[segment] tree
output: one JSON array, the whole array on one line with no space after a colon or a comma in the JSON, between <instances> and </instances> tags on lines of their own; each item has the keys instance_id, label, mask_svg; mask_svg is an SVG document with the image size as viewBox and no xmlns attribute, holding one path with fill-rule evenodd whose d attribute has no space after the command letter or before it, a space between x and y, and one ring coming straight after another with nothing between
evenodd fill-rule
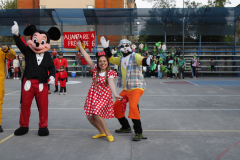
<instances>
[{"instance_id":1,"label":"tree","mask_svg":"<svg viewBox=\"0 0 240 160\"><path fill-rule=\"evenodd\" d=\"M225 7L226 4L230 4L232 3L228 0L208 0L208 4L203 6L204 7Z\"/></svg>"},{"instance_id":2,"label":"tree","mask_svg":"<svg viewBox=\"0 0 240 160\"><path fill-rule=\"evenodd\" d=\"M0 3L1 1L0 5L0 9L17 9L17 0L1 0Z\"/></svg>"},{"instance_id":3,"label":"tree","mask_svg":"<svg viewBox=\"0 0 240 160\"><path fill-rule=\"evenodd\" d=\"M187 0L188 1L184 1L184 3L187 8L198 8L203 6L203 4L198 2Z\"/></svg>"},{"instance_id":4,"label":"tree","mask_svg":"<svg viewBox=\"0 0 240 160\"><path fill-rule=\"evenodd\" d=\"M0 3L0 9L17 9L17 0L1 0ZM0 42L3 43L9 43L14 42L13 37L11 36L0 36Z\"/></svg>"},{"instance_id":5,"label":"tree","mask_svg":"<svg viewBox=\"0 0 240 160\"><path fill-rule=\"evenodd\" d=\"M153 8L175 8L176 6L176 1L174 0L143 0L141 1L146 1L152 3L153 3Z\"/></svg>"}]
</instances>

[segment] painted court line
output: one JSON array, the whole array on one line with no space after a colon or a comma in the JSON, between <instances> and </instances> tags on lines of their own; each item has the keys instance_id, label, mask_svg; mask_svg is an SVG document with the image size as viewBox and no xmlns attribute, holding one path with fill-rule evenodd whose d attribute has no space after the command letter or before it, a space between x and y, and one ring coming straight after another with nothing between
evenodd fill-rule
<instances>
[{"instance_id":1,"label":"painted court line","mask_svg":"<svg viewBox=\"0 0 240 160\"><path fill-rule=\"evenodd\" d=\"M18 92L22 91L21 90L17 91L6 94L4 95L10 95L17 92Z\"/></svg>"},{"instance_id":2,"label":"painted court line","mask_svg":"<svg viewBox=\"0 0 240 160\"><path fill-rule=\"evenodd\" d=\"M240 111L240 109L205 109L207 108L203 109L152 109L146 108L148 109L140 108L141 111ZM47 108L50 110L85 110L82 108ZM2 108L5 110L20 110L20 108ZM33 110L37 110L39 108L30 108Z\"/></svg>"},{"instance_id":3,"label":"painted court line","mask_svg":"<svg viewBox=\"0 0 240 160\"><path fill-rule=\"evenodd\" d=\"M13 136L15 134L11 134L11 135L0 141L0 144Z\"/></svg>"},{"instance_id":4,"label":"painted court line","mask_svg":"<svg viewBox=\"0 0 240 160\"><path fill-rule=\"evenodd\" d=\"M142 97L164 97L168 96L169 98L169 96L174 97L172 96L179 97L187 97L185 96L190 97L240 97L240 95L142 95ZM63 97L85 97L88 95L73 95L69 94L65 96ZM10 93L8 94L4 94L7 95L11 95L9 94L14 95L21 95L19 94L14 94ZM51 100L51 95L49 97ZM56 95L58 95L57 93Z\"/></svg>"},{"instance_id":5,"label":"painted court line","mask_svg":"<svg viewBox=\"0 0 240 160\"><path fill-rule=\"evenodd\" d=\"M209 96L214 97L240 97L240 95L142 95L142 97L162 97L169 96L167 97L171 96L172 98L172 96L181 97L187 97L185 96L189 97L191 96L192 97L211 97Z\"/></svg>"},{"instance_id":6,"label":"painted court line","mask_svg":"<svg viewBox=\"0 0 240 160\"><path fill-rule=\"evenodd\" d=\"M151 132L240 132L240 130L144 130L142 131ZM97 131L99 130L93 129L48 129L51 131ZM6 140L12 137L13 135L13 134L8 137L3 140ZM17 130L15 129L3 129L6 130L10 130L8 131ZM37 129L28 129L34 131L39 130ZM111 131L116 131L114 130L108 130Z\"/></svg>"},{"instance_id":7,"label":"painted court line","mask_svg":"<svg viewBox=\"0 0 240 160\"><path fill-rule=\"evenodd\" d=\"M238 142L236 143L225 150L214 160L220 160L223 156L225 154L230 150L239 144L240 144L240 142Z\"/></svg>"},{"instance_id":8,"label":"painted court line","mask_svg":"<svg viewBox=\"0 0 240 160\"><path fill-rule=\"evenodd\" d=\"M200 86L196 84L187 80L186 81L197 86Z\"/></svg>"}]
</instances>

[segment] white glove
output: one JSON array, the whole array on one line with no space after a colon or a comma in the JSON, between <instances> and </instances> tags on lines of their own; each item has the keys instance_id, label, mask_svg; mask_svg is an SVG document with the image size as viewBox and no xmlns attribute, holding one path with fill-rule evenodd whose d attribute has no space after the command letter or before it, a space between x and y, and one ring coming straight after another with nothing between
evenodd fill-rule
<instances>
[{"instance_id":1,"label":"white glove","mask_svg":"<svg viewBox=\"0 0 240 160\"><path fill-rule=\"evenodd\" d=\"M149 67L151 63L152 55L149 55L149 56L146 61L146 62Z\"/></svg>"},{"instance_id":2,"label":"white glove","mask_svg":"<svg viewBox=\"0 0 240 160\"><path fill-rule=\"evenodd\" d=\"M109 39L107 42L104 36L103 35L100 39L101 44L103 48L108 48L109 46Z\"/></svg>"},{"instance_id":3,"label":"white glove","mask_svg":"<svg viewBox=\"0 0 240 160\"><path fill-rule=\"evenodd\" d=\"M48 82L48 84L53 85L55 82L55 78L52 76L51 75L49 79L51 80Z\"/></svg>"},{"instance_id":4,"label":"white glove","mask_svg":"<svg viewBox=\"0 0 240 160\"><path fill-rule=\"evenodd\" d=\"M12 30L12 34L16 35L16 37L19 33L19 29L18 25L16 21L14 21L14 24L11 29Z\"/></svg>"}]
</instances>

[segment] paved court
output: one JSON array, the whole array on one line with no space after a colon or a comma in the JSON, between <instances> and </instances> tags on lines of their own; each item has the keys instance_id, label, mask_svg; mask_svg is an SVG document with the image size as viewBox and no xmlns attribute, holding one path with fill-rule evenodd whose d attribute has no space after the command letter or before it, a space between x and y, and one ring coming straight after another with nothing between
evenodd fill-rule
<instances>
[{"instance_id":1,"label":"paved court","mask_svg":"<svg viewBox=\"0 0 240 160\"><path fill-rule=\"evenodd\" d=\"M107 125L116 140L110 144L106 138L96 139L92 139L91 136L97 133L87 120L84 113L83 107L88 90L92 81L90 78L70 78L67 87L67 96L55 94L49 95L49 123L50 135L46 137L40 137L37 135L38 127L38 112L35 101L33 101L29 133L21 137L17 137L13 135L14 130L18 128L19 114L20 80L6 80L5 86L6 90L6 94L4 98L3 117L2 125L5 132L0 133L0 160L30 160L34 159L43 160L49 159L54 160L109 160L206 160L240 160L240 106L239 102L240 96L240 78L220 78L199 78L195 79L187 78L185 80L163 79L156 79L146 78L147 88L140 100L140 109L144 136L149 138L138 142L132 142L133 133L123 134L117 134L113 131L121 127L116 119L106 120ZM122 89L117 89L118 94ZM51 91L55 90L53 85Z\"/></svg>"}]
</instances>

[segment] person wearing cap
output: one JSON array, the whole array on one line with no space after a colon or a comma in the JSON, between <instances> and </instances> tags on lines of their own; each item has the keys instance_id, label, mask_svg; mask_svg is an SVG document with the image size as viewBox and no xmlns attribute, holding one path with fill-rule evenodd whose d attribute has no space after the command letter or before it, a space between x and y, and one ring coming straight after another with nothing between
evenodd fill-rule
<instances>
[{"instance_id":1,"label":"person wearing cap","mask_svg":"<svg viewBox=\"0 0 240 160\"><path fill-rule=\"evenodd\" d=\"M185 59L184 61L182 57L179 57L179 61L178 66L179 64L179 70L178 77L180 80L182 74L182 79L184 79L184 74L186 63Z\"/></svg>"},{"instance_id":2,"label":"person wearing cap","mask_svg":"<svg viewBox=\"0 0 240 160\"><path fill-rule=\"evenodd\" d=\"M156 45L158 50L158 54L162 53L161 52L161 50L162 44L161 46L161 41L158 42L154 45Z\"/></svg>"},{"instance_id":3,"label":"person wearing cap","mask_svg":"<svg viewBox=\"0 0 240 160\"><path fill-rule=\"evenodd\" d=\"M58 75L59 70L60 72L60 67L63 66L67 73L68 71L67 61L64 57L63 59L63 53L61 52L59 52L59 58L55 58L54 61L54 65L56 69L55 78L55 91L53 92L58 92L58 80L59 82Z\"/></svg>"},{"instance_id":4,"label":"person wearing cap","mask_svg":"<svg viewBox=\"0 0 240 160\"><path fill-rule=\"evenodd\" d=\"M3 132L2 125L1 127L2 117L2 109L3 99L5 91L4 87L5 77L7 73L6 60L7 59L14 59L16 55L16 52L9 47L5 46L2 46L0 43L0 132Z\"/></svg>"},{"instance_id":5,"label":"person wearing cap","mask_svg":"<svg viewBox=\"0 0 240 160\"><path fill-rule=\"evenodd\" d=\"M142 66L149 66L151 61L152 56L144 57L132 51L130 47L131 41L125 39L121 40L118 46L123 55L124 56L118 57L113 57L110 51L109 46L109 42L103 37L101 37L100 40L105 52L109 54L109 63L115 64L119 66L119 70L118 81L117 86L124 89L122 91L119 95L128 99L129 105L129 111L128 118L132 119L134 131L135 131L135 135L132 140L135 141L140 141L144 138L142 132L143 132L140 117L139 106L138 104L141 97L145 90L146 83L145 83L142 72ZM117 99L114 104L114 115L118 120L122 128L114 130L117 133L131 133L131 127L128 121L125 116L125 111L123 111L123 107L122 105L123 101Z\"/></svg>"}]
</instances>

